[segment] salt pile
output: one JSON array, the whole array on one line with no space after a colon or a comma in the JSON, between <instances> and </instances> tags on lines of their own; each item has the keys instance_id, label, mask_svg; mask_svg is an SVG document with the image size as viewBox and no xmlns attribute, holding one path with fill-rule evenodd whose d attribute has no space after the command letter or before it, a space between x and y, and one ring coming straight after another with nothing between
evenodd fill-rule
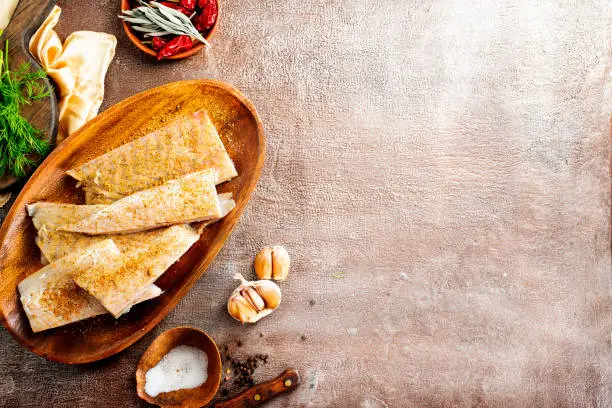
<instances>
[{"instance_id":1,"label":"salt pile","mask_svg":"<svg viewBox=\"0 0 612 408\"><path fill-rule=\"evenodd\" d=\"M146 375L145 392L152 397L156 397L159 393L174 391L182 389L196 388L206 382L208 375L207 371L208 367L208 358L205 352L198 348L191 346L186 346L182 345L176 347L166 354L156 366L147 371Z\"/></svg>"}]
</instances>

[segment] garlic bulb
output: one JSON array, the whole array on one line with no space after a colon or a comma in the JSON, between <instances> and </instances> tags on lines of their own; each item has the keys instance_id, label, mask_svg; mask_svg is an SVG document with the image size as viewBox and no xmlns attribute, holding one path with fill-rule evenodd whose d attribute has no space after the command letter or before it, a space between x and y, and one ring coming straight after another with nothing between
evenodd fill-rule
<instances>
[{"instance_id":1,"label":"garlic bulb","mask_svg":"<svg viewBox=\"0 0 612 408\"><path fill-rule=\"evenodd\" d=\"M281 301L281 292L279 287L274 282L266 280L252 281L247 281L241 274L237 274L233 277L241 281L240 286L234 290L228 301L228 311L231 316L242 323L254 323L268 315L280 305Z\"/></svg>"},{"instance_id":2,"label":"garlic bulb","mask_svg":"<svg viewBox=\"0 0 612 408\"><path fill-rule=\"evenodd\" d=\"M290 266L290 260L289 255L285 248L279 245L264 247L257 255L254 261L254 268L257 275L260 279L272 279L281 281L287 279Z\"/></svg>"}]
</instances>

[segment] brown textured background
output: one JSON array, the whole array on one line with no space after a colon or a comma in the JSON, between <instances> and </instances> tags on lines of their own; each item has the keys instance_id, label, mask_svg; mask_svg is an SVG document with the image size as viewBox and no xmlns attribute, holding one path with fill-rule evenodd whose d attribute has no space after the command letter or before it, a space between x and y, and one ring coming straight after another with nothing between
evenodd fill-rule
<instances>
[{"instance_id":1,"label":"brown textured background","mask_svg":"<svg viewBox=\"0 0 612 408\"><path fill-rule=\"evenodd\" d=\"M208 331L218 343L244 342L238 353L270 353L272 364L257 373L257 380L268 379L290 365L300 370L305 382L299 390L269 406L356 407L612 407L611 329L610 118L612 100L610 10L605 1L382 1L223 0L222 20L211 50L179 63L156 64L128 44L116 17L119 1L60 1L64 11L58 30L63 35L83 29L113 32L120 42L108 76L104 108L140 91L175 80L204 77L225 80L242 90L258 108L268 136L268 155L263 175L246 213L209 270L174 311L154 330L126 351L101 363L78 367L51 363L20 348L5 330L0 328L0 406L108 407L144 406L136 399L133 375L140 354L163 329L189 324ZM230 276L237 271L248 274L252 258L262 246L272 243L284 244L294 258L281 309L254 326L242 327L227 316L224 303L235 285Z\"/></svg>"}]
</instances>

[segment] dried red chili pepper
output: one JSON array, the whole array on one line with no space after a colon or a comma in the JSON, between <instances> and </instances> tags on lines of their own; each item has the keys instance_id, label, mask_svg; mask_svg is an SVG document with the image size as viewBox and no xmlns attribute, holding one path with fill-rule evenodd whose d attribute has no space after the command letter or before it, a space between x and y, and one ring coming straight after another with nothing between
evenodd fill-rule
<instances>
[{"instance_id":1,"label":"dried red chili pepper","mask_svg":"<svg viewBox=\"0 0 612 408\"><path fill-rule=\"evenodd\" d=\"M152 48L157 51L161 49L168 41L160 37L153 37L152 42Z\"/></svg>"},{"instance_id":2,"label":"dried red chili pepper","mask_svg":"<svg viewBox=\"0 0 612 408\"><path fill-rule=\"evenodd\" d=\"M197 3L197 0L180 0L179 4L184 8L191 11L194 11Z\"/></svg>"},{"instance_id":3,"label":"dried red chili pepper","mask_svg":"<svg viewBox=\"0 0 612 408\"><path fill-rule=\"evenodd\" d=\"M191 16L192 12L182 6L175 3L163 1L160 4L176 10L188 16Z\"/></svg>"},{"instance_id":4,"label":"dried red chili pepper","mask_svg":"<svg viewBox=\"0 0 612 408\"><path fill-rule=\"evenodd\" d=\"M214 24L217 18L218 13L218 9L216 0L199 0L198 4L202 10L196 21L195 26L198 31L203 31L211 28Z\"/></svg>"},{"instance_id":5,"label":"dried red chili pepper","mask_svg":"<svg viewBox=\"0 0 612 408\"><path fill-rule=\"evenodd\" d=\"M181 35L174 38L166 43L158 52L157 59L161 60L166 58L188 50L193 47L193 42L190 36L185 35Z\"/></svg>"}]
</instances>

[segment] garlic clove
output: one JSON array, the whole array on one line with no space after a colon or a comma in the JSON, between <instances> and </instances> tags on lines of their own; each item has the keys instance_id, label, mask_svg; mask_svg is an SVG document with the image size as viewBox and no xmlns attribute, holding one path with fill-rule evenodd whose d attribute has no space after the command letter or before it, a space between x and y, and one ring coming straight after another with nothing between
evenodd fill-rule
<instances>
[{"instance_id":1,"label":"garlic clove","mask_svg":"<svg viewBox=\"0 0 612 408\"><path fill-rule=\"evenodd\" d=\"M257 311L253 309L249 303L244 297L239 294L234 294L228 302L228 311L231 316L242 323L251 323L255 322L259 319Z\"/></svg>"},{"instance_id":2,"label":"garlic clove","mask_svg":"<svg viewBox=\"0 0 612 408\"><path fill-rule=\"evenodd\" d=\"M290 258L286 249L278 244L274 246L268 246L262 249L256 256L254 262L254 269L259 279L272 279L281 281L287 279L290 267Z\"/></svg>"},{"instance_id":3,"label":"garlic clove","mask_svg":"<svg viewBox=\"0 0 612 408\"><path fill-rule=\"evenodd\" d=\"M250 304L257 312L259 312L266 308L266 304L259 294L255 288L249 286L244 288L241 292L241 294Z\"/></svg>"},{"instance_id":4,"label":"garlic clove","mask_svg":"<svg viewBox=\"0 0 612 408\"><path fill-rule=\"evenodd\" d=\"M277 284L272 281L261 280L253 282L253 285L257 292L264 301L267 309L276 309L280 305L281 301L281 291Z\"/></svg>"},{"instance_id":5,"label":"garlic clove","mask_svg":"<svg viewBox=\"0 0 612 408\"><path fill-rule=\"evenodd\" d=\"M254 268L257 275L259 279L272 279L272 247L264 247L256 256L254 262Z\"/></svg>"},{"instance_id":6,"label":"garlic clove","mask_svg":"<svg viewBox=\"0 0 612 408\"><path fill-rule=\"evenodd\" d=\"M289 271L290 265L290 258L288 253L286 249L281 246L277 245L272 248L272 278L276 280L282 281L287 279Z\"/></svg>"},{"instance_id":7,"label":"garlic clove","mask_svg":"<svg viewBox=\"0 0 612 408\"><path fill-rule=\"evenodd\" d=\"M273 312L281 301L281 291L277 284L270 280L248 281L240 274L235 274L234 278L240 280L241 284L235 289L229 299L227 308L231 316L243 323L254 323Z\"/></svg>"}]
</instances>

